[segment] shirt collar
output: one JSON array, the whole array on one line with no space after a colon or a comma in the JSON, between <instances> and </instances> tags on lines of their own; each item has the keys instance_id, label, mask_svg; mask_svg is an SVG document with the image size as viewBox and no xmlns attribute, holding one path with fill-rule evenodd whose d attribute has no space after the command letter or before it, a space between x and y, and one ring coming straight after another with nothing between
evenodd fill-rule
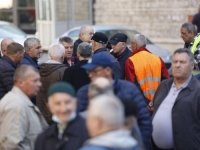
<instances>
[{"instance_id":1,"label":"shirt collar","mask_svg":"<svg viewBox=\"0 0 200 150\"><path fill-rule=\"evenodd\" d=\"M190 75L190 76L185 83L181 85L178 89L182 89L187 87L192 77L192 75ZM174 80L172 86L172 87L176 88L176 86L174 82Z\"/></svg>"}]
</instances>

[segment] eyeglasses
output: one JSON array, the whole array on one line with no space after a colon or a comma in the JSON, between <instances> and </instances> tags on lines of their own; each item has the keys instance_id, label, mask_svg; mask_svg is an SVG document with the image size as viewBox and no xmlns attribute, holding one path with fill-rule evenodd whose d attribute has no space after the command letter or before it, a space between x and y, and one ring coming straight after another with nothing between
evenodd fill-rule
<instances>
[{"instance_id":1,"label":"eyeglasses","mask_svg":"<svg viewBox=\"0 0 200 150\"><path fill-rule=\"evenodd\" d=\"M87 72L87 74L93 73L91 74L96 74L100 71L104 69L105 68L99 68L101 69L98 69L94 70L96 69L90 70L85 71Z\"/></svg>"}]
</instances>

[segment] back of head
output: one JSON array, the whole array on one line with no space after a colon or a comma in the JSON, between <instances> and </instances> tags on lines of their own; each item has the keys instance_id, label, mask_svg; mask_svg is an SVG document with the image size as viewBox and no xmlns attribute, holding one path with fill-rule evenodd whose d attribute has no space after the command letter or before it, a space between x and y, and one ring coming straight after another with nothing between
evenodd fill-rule
<instances>
[{"instance_id":1,"label":"back of head","mask_svg":"<svg viewBox=\"0 0 200 150\"><path fill-rule=\"evenodd\" d=\"M108 129L117 129L123 126L124 120L124 110L122 105L119 99L113 95L100 95L102 96L95 97L95 98L91 100L88 111L88 119L93 118L99 118L104 126L105 127Z\"/></svg>"},{"instance_id":2,"label":"back of head","mask_svg":"<svg viewBox=\"0 0 200 150\"><path fill-rule=\"evenodd\" d=\"M197 31L194 25L190 22L185 22L187 23L182 24L181 28L183 28L188 29L186 30L190 33L193 32L195 37L196 33L197 35Z\"/></svg>"},{"instance_id":3,"label":"back of head","mask_svg":"<svg viewBox=\"0 0 200 150\"><path fill-rule=\"evenodd\" d=\"M146 47L147 41L145 36L141 34L136 34L131 38L131 42L132 41L136 42L139 48L142 47Z\"/></svg>"},{"instance_id":4,"label":"back of head","mask_svg":"<svg viewBox=\"0 0 200 150\"><path fill-rule=\"evenodd\" d=\"M15 41L11 38L4 38L1 42L1 50L3 54L6 54L7 48L7 46L11 43Z\"/></svg>"},{"instance_id":5,"label":"back of head","mask_svg":"<svg viewBox=\"0 0 200 150\"><path fill-rule=\"evenodd\" d=\"M14 42L12 43L10 43L7 48L7 55L15 55L15 54L24 52L24 48L21 44Z\"/></svg>"},{"instance_id":6,"label":"back of head","mask_svg":"<svg viewBox=\"0 0 200 150\"><path fill-rule=\"evenodd\" d=\"M64 36L65 37L60 37L59 40L60 45L62 42L71 43L69 44L73 43L73 41L70 37Z\"/></svg>"},{"instance_id":7,"label":"back of head","mask_svg":"<svg viewBox=\"0 0 200 150\"><path fill-rule=\"evenodd\" d=\"M100 78L97 78L90 84L88 92L89 98L93 98L102 94L114 94L113 89L112 82L111 84L110 80L107 79L102 77L98 77Z\"/></svg>"},{"instance_id":8,"label":"back of head","mask_svg":"<svg viewBox=\"0 0 200 150\"><path fill-rule=\"evenodd\" d=\"M26 80L29 75L27 74L31 71L35 71L33 72L39 73L38 69L30 65L21 65L15 70L14 77L14 83L16 83L21 79L22 80Z\"/></svg>"},{"instance_id":9,"label":"back of head","mask_svg":"<svg viewBox=\"0 0 200 150\"><path fill-rule=\"evenodd\" d=\"M79 44L77 50L77 51L81 57L86 58L90 58L92 54L92 47L89 43L85 42L83 42Z\"/></svg>"},{"instance_id":10,"label":"back of head","mask_svg":"<svg viewBox=\"0 0 200 150\"><path fill-rule=\"evenodd\" d=\"M26 51L27 49L28 48L32 48L36 42L40 42L40 40L36 38L32 37L28 38L24 41L24 47Z\"/></svg>"},{"instance_id":11,"label":"back of head","mask_svg":"<svg viewBox=\"0 0 200 150\"><path fill-rule=\"evenodd\" d=\"M53 45L49 48L49 49L48 53L51 59L52 58L56 58L61 59L62 57L62 55L63 57L65 53L65 49L63 45L59 44L55 44Z\"/></svg>"}]
</instances>

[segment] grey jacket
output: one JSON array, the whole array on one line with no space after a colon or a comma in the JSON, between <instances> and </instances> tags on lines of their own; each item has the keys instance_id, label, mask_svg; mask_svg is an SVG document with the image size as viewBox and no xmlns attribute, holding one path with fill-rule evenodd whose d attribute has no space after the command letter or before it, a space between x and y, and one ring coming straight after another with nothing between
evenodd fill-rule
<instances>
[{"instance_id":1,"label":"grey jacket","mask_svg":"<svg viewBox=\"0 0 200 150\"><path fill-rule=\"evenodd\" d=\"M0 102L0 118L2 119L2 123L0 125L0 135L1 147L2 145L5 150L34 150L34 143L39 133L40 133L44 130L43 129L47 127L47 123L46 122L42 116L38 108L35 106L33 104L30 100L18 87L14 86L11 91L6 94L2 99ZM2 140L6 140L3 143Z\"/></svg>"}]
</instances>

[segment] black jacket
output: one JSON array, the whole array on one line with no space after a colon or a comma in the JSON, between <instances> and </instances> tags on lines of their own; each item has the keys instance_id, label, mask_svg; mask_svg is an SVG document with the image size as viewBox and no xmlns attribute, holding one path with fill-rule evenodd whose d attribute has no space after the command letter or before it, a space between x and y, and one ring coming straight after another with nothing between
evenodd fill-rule
<instances>
[{"instance_id":1,"label":"black jacket","mask_svg":"<svg viewBox=\"0 0 200 150\"><path fill-rule=\"evenodd\" d=\"M115 56L113 56L108 52L106 48L101 48L97 50L94 52L94 55L101 52L106 53L104 54L108 55L112 62L113 63L112 66L113 73L116 78L121 79L122 77L122 72L119 62L113 57Z\"/></svg>"},{"instance_id":2,"label":"black jacket","mask_svg":"<svg viewBox=\"0 0 200 150\"><path fill-rule=\"evenodd\" d=\"M35 150L77 150L81 147L82 147L84 143L89 137L87 129L86 130L85 120L79 116L78 116L68 124L67 127L64 132L62 139L58 139L58 131L57 124L54 124L52 125L42 133L39 135L36 141L35 146Z\"/></svg>"},{"instance_id":3,"label":"black jacket","mask_svg":"<svg viewBox=\"0 0 200 150\"><path fill-rule=\"evenodd\" d=\"M13 79L15 70L17 66L16 65L10 58L4 55L0 61L0 99L8 92L12 89L13 85Z\"/></svg>"},{"instance_id":4,"label":"black jacket","mask_svg":"<svg viewBox=\"0 0 200 150\"><path fill-rule=\"evenodd\" d=\"M118 55L113 52L111 52L111 53L117 60L120 64L122 72L122 79L125 79L125 69L124 68L126 60L130 57L131 53L131 52L128 48L127 46L125 50L124 51L123 53L122 51L122 53Z\"/></svg>"},{"instance_id":5,"label":"black jacket","mask_svg":"<svg viewBox=\"0 0 200 150\"><path fill-rule=\"evenodd\" d=\"M73 52L73 56L77 56L77 49L79 44L83 42L81 39L79 39L74 42Z\"/></svg>"},{"instance_id":6,"label":"black jacket","mask_svg":"<svg viewBox=\"0 0 200 150\"><path fill-rule=\"evenodd\" d=\"M90 79L89 79L88 75L84 69L80 67L86 64L88 60L81 60L83 61L79 61L76 65L70 67L65 70L63 78L63 81L67 82L73 85L76 91L78 91L78 89L85 85L90 83Z\"/></svg>"},{"instance_id":7,"label":"black jacket","mask_svg":"<svg viewBox=\"0 0 200 150\"><path fill-rule=\"evenodd\" d=\"M25 64L34 66L35 67L39 70L40 68L38 64L37 65L37 60L36 60L31 57L25 52L24 54L24 58L22 59L21 64Z\"/></svg>"},{"instance_id":8,"label":"black jacket","mask_svg":"<svg viewBox=\"0 0 200 150\"><path fill-rule=\"evenodd\" d=\"M194 77L192 77L187 87L180 91L172 109L172 123L174 146L174 150L199 150L200 146L200 91L200 82ZM158 88L155 94L153 102L154 102L154 108L153 117L154 117L159 107L165 98L167 96L173 82L173 78L171 78L163 81Z\"/></svg>"},{"instance_id":9,"label":"black jacket","mask_svg":"<svg viewBox=\"0 0 200 150\"><path fill-rule=\"evenodd\" d=\"M46 105L47 104L48 98L47 92L50 86L55 83L61 81L62 81L63 76L64 72L64 70L68 67L64 64L48 63L42 63L44 64L40 65L40 71L41 81L42 85L39 92L38 93L36 103L37 106L40 110L47 122L47 123L51 123L51 114L49 110Z\"/></svg>"}]
</instances>

